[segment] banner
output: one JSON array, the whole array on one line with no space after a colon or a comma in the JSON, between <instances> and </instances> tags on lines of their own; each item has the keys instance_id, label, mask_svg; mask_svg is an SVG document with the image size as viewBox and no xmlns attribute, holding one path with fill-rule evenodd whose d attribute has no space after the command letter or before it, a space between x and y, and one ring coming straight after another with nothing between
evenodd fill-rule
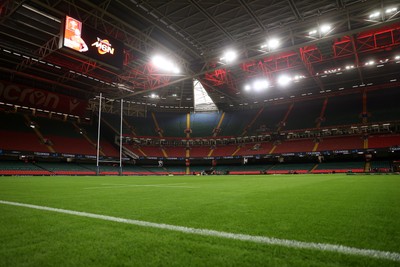
<instances>
[{"instance_id":1,"label":"banner","mask_svg":"<svg viewBox=\"0 0 400 267\"><path fill-rule=\"evenodd\" d=\"M64 95L56 93L15 84L9 83L4 81L0 81L0 101L6 103L15 104L17 105L46 110L68 114L80 116L84 116L88 102L88 101L71 97Z\"/></svg>"}]
</instances>

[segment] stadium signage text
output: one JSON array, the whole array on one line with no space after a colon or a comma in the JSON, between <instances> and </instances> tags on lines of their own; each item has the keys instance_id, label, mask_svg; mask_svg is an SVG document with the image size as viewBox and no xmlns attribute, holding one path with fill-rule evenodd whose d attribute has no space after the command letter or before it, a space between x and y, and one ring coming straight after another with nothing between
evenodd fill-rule
<instances>
[{"instance_id":1,"label":"stadium signage text","mask_svg":"<svg viewBox=\"0 0 400 267\"><path fill-rule=\"evenodd\" d=\"M63 95L42 90L9 83L0 80L0 101L7 103L36 108L70 114L79 115L83 115L87 106L87 102L85 101Z\"/></svg>"},{"instance_id":2,"label":"stadium signage text","mask_svg":"<svg viewBox=\"0 0 400 267\"><path fill-rule=\"evenodd\" d=\"M102 55L108 53L112 54L113 55L115 50L112 46L110 42L107 40L106 39L102 40L101 38L97 37L97 41L92 44L91 46L94 46L98 48L98 53Z\"/></svg>"}]
</instances>

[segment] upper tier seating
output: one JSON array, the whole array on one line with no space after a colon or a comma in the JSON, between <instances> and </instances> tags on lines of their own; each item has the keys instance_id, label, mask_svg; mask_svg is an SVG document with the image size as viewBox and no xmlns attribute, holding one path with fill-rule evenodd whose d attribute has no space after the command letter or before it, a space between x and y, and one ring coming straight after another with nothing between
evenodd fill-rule
<instances>
[{"instance_id":1,"label":"upper tier seating","mask_svg":"<svg viewBox=\"0 0 400 267\"><path fill-rule=\"evenodd\" d=\"M10 113L0 112L0 130L3 130L17 132L27 132L31 133L33 132L31 128L29 126L27 122L21 114L17 113Z\"/></svg>"},{"instance_id":2,"label":"upper tier seating","mask_svg":"<svg viewBox=\"0 0 400 267\"><path fill-rule=\"evenodd\" d=\"M119 134L120 131L121 121L120 115L113 114L107 113L102 113L102 121L105 122L111 126L115 132ZM125 124L127 123L122 123L122 128L123 134L132 134L132 130ZM125 116L124 119L126 120Z\"/></svg>"},{"instance_id":3,"label":"upper tier seating","mask_svg":"<svg viewBox=\"0 0 400 267\"><path fill-rule=\"evenodd\" d=\"M186 127L186 114L171 112L165 112L161 113L155 113L155 116L160 129L162 129L163 133L162 131L163 136L168 137L185 137L186 135L184 131L185 131Z\"/></svg>"},{"instance_id":4,"label":"upper tier seating","mask_svg":"<svg viewBox=\"0 0 400 267\"><path fill-rule=\"evenodd\" d=\"M394 88L386 89L368 92L367 95L367 104L368 112L370 117L368 117L368 122L382 122L389 121L400 120L400 104L399 106L400 93L398 89Z\"/></svg>"},{"instance_id":5,"label":"upper tier seating","mask_svg":"<svg viewBox=\"0 0 400 267\"><path fill-rule=\"evenodd\" d=\"M254 123L248 131L248 134L256 134L254 135L260 134L264 132L277 130L281 121L283 120L289 108L290 104L286 103L287 104L273 105L267 105L263 110ZM242 120L250 122L254 117L248 119L241 116Z\"/></svg>"},{"instance_id":6,"label":"upper tier seating","mask_svg":"<svg viewBox=\"0 0 400 267\"><path fill-rule=\"evenodd\" d=\"M190 124L192 132L190 136L193 137L209 137L213 135L213 131L215 127L217 127L220 118L222 113L212 112L208 112L206 113L192 113L190 116Z\"/></svg>"},{"instance_id":7,"label":"upper tier seating","mask_svg":"<svg viewBox=\"0 0 400 267\"><path fill-rule=\"evenodd\" d=\"M49 149L42 143L40 139L35 133L33 129L29 126L27 122L21 114L10 113L6 113L0 112L0 149L9 150L29 151L42 152L49 152Z\"/></svg>"},{"instance_id":8,"label":"upper tier seating","mask_svg":"<svg viewBox=\"0 0 400 267\"><path fill-rule=\"evenodd\" d=\"M246 126L252 121L256 114L257 114L258 110L252 109L254 110L246 110L234 112L226 112L223 120L220 127L221 131L218 135L219 136L240 136L243 132Z\"/></svg>"},{"instance_id":9,"label":"upper tier seating","mask_svg":"<svg viewBox=\"0 0 400 267\"><path fill-rule=\"evenodd\" d=\"M7 150L29 151L40 152L50 152L48 148L43 144L37 135L33 132L22 132L12 131L0 130L0 149Z\"/></svg>"},{"instance_id":10,"label":"upper tier seating","mask_svg":"<svg viewBox=\"0 0 400 267\"><path fill-rule=\"evenodd\" d=\"M132 126L137 136L158 136L158 134L156 131L156 127L154 123L153 119L150 113L145 117L140 117L126 116L125 118L128 123Z\"/></svg>"},{"instance_id":11,"label":"upper tier seating","mask_svg":"<svg viewBox=\"0 0 400 267\"><path fill-rule=\"evenodd\" d=\"M329 98L325 112L325 120L321 124L322 127L327 126L348 125L361 123L362 103L362 95L359 93L355 94L347 95L332 97Z\"/></svg>"},{"instance_id":12,"label":"upper tier seating","mask_svg":"<svg viewBox=\"0 0 400 267\"><path fill-rule=\"evenodd\" d=\"M0 118L5 121L1 124L0 131L0 149L39 152L51 152L53 150L58 153L73 154L96 155L96 150L95 145L97 138L97 134L95 129L89 125L82 125L75 127L73 123L69 121L64 121L57 119L51 119L43 117L29 117L31 121L35 124L36 128L34 129L30 127L28 121L20 114L10 114L0 113ZM119 157L119 151L109 142L102 138L100 145L106 156ZM86 129L86 134L90 137L93 143L89 142L80 132L80 128Z\"/></svg>"},{"instance_id":13,"label":"upper tier seating","mask_svg":"<svg viewBox=\"0 0 400 267\"><path fill-rule=\"evenodd\" d=\"M324 99L315 99L317 100L304 101L295 103L293 108L290 113L285 124L284 130L293 130L315 128L317 119L320 115L323 105Z\"/></svg>"}]
</instances>

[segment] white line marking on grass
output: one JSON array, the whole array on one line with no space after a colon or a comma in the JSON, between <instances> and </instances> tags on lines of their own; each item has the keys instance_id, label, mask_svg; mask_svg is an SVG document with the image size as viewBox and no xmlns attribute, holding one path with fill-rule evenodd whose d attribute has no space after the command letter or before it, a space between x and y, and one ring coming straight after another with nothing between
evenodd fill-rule
<instances>
[{"instance_id":1,"label":"white line marking on grass","mask_svg":"<svg viewBox=\"0 0 400 267\"><path fill-rule=\"evenodd\" d=\"M29 204L0 200L0 204L24 207L33 209L49 211L78 216L98 219L115 222L123 223L140 226L174 231L191 234L195 234L205 236L218 237L237 240L246 241L271 245L275 245L293 248L308 249L341 253L351 255L363 256L400 262L400 253L394 252L382 251L370 249L364 249L339 245L331 244L307 242L262 236L257 236L242 234L238 234L213 230L193 228L188 227L165 224L156 223L110 216L76 211Z\"/></svg>"}]
</instances>

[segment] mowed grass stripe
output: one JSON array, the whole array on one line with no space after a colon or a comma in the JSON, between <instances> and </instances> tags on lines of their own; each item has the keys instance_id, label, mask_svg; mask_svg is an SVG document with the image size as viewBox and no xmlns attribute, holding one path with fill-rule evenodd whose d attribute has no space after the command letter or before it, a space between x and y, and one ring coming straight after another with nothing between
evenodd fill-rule
<instances>
[{"instance_id":1,"label":"mowed grass stripe","mask_svg":"<svg viewBox=\"0 0 400 267\"><path fill-rule=\"evenodd\" d=\"M218 237L237 240L266 244L271 245L275 245L293 248L308 249L323 251L336 252L351 255L363 256L400 262L400 253L367 249L363 249L339 245L319 243L305 242L293 240L273 238L264 236L257 236L242 234L238 234L207 229L201 229L167 224L163 224L137 220L129 219L98 214L76 211L29 204L0 200L0 204L15 206L60 213L109 221L135 225L139 226L155 228L205 236Z\"/></svg>"}]
</instances>

